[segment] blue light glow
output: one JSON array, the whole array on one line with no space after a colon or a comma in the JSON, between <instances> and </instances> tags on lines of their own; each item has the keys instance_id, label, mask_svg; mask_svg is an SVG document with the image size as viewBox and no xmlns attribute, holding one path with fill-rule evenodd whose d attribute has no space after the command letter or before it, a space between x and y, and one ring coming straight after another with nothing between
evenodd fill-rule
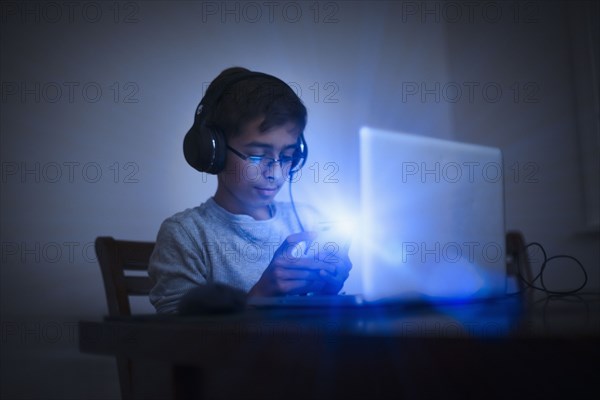
<instances>
[{"instance_id":1,"label":"blue light glow","mask_svg":"<svg viewBox=\"0 0 600 400\"><path fill-rule=\"evenodd\" d=\"M365 128L361 130L361 203L362 207L360 236L361 252L361 266L365 299L374 301L393 298L437 300L477 298L505 291L505 270L501 183L474 179L458 181L454 179L440 179L434 167L444 162L459 166L462 161L481 164L491 160L498 162L499 153L492 149L395 132ZM403 178L403 169L407 164L414 165L417 160L427 167L426 173Z\"/></svg>"}]
</instances>

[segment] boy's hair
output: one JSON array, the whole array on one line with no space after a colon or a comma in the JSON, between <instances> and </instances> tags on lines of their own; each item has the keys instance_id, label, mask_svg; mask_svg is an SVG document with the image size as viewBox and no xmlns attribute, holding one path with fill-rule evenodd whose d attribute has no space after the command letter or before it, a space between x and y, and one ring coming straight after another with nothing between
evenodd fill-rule
<instances>
[{"instance_id":1,"label":"boy's hair","mask_svg":"<svg viewBox=\"0 0 600 400\"><path fill-rule=\"evenodd\" d=\"M225 89L221 87L236 74L244 73L251 74L250 70L240 67L233 67L224 70L213 80L207 89L205 96L213 96L215 92L224 90L209 111L206 122L207 127L221 131L227 138L238 135L245 124L260 117L265 117L258 129L262 132L274 127L283 125L289 122L293 123L298 127L300 134L304 131L307 120L307 111L301 100L289 86L277 78L261 73L235 82Z\"/></svg>"}]
</instances>

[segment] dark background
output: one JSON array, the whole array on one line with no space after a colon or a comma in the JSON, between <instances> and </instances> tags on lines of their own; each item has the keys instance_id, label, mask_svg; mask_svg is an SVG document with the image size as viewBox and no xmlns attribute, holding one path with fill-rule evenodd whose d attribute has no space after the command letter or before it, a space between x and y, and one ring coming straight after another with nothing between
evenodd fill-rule
<instances>
[{"instance_id":1,"label":"dark background","mask_svg":"<svg viewBox=\"0 0 600 400\"><path fill-rule=\"evenodd\" d=\"M2 353L0 397L8 399L117 398L119 389L113 359L80 355L77 349L76 321L100 318L107 312L101 277L92 246L95 236L108 235L124 239L153 240L162 220L176 212L199 204L215 192L216 178L199 174L185 164L181 149L183 137L192 122L193 112L208 83L224 68L237 65L277 75L295 88L310 112L306 136L311 151L309 162L295 188L297 200L311 203L325 211L332 209L356 210L358 196L358 129L364 125L498 147L503 150L507 229L521 229L527 241L541 241L550 255L568 253L581 259L590 277L584 292L600 291L598 215L599 152L598 7L594 2L426 2L374 1L221 2L163 1L70 3L60 2L2 2L0 10L1 136L1 337ZM579 285L583 276L572 263L560 261L548 271L547 282L559 290ZM347 285L347 292L360 291L360 271L357 266ZM134 305L138 312L153 312L145 300Z\"/></svg>"}]
</instances>

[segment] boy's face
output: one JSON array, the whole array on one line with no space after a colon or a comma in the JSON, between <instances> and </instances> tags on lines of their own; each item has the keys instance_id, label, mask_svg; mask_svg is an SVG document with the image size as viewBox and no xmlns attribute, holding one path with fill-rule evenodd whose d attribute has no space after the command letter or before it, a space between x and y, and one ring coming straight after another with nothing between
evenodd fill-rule
<instances>
[{"instance_id":1,"label":"boy's face","mask_svg":"<svg viewBox=\"0 0 600 400\"><path fill-rule=\"evenodd\" d=\"M281 168L280 163L276 162L269 167L264 167L243 159L232 151L228 149L225 168L218 176L218 185L215 200L220 206L235 214L245 214L260 220L270 218L269 206L289 175L289 170ZM264 132L260 132L259 127L264 118L259 118L245 125L240 134L232 137L228 138L228 146L245 156L265 156L277 160L281 157L292 156L297 146L300 132L294 123L274 127Z\"/></svg>"}]
</instances>

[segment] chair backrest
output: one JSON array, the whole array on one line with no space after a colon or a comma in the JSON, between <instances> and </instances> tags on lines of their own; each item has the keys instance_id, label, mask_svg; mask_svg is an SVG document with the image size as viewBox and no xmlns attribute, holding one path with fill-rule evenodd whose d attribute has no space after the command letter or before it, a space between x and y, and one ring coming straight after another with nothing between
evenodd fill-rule
<instances>
[{"instance_id":1,"label":"chair backrest","mask_svg":"<svg viewBox=\"0 0 600 400\"><path fill-rule=\"evenodd\" d=\"M507 272L509 276L511 275L517 277L519 285L521 291L525 290L528 286L524 282L532 282L533 278L532 268L530 264L523 234L519 231L508 231L506 235L507 268Z\"/></svg>"},{"instance_id":2,"label":"chair backrest","mask_svg":"<svg viewBox=\"0 0 600 400\"><path fill-rule=\"evenodd\" d=\"M110 316L131 316L131 308L128 296L147 296L153 286L153 282L147 274L149 260L155 246L154 242L116 240L112 237L98 237L95 241L95 250L102 274L108 306ZM126 400L133 399L132 371L133 367L131 360L121 357L117 357L117 363L121 393L121 399ZM128 271L139 273L143 272L142 276L137 275L131 276L126 275Z\"/></svg>"},{"instance_id":3,"label":"chair backrest","mask_svg":"<svg viewBox=\"0 0 600 400\"><path fill-rule=\"evenodd\" d=\"M146 273L141 276L136 275L128 276L127 271L140 272L146 272L155 243L151 242L116 240L112 237L97 237L95 243L95 249L102 273L109 312L109 316L122 316L131 315L129 296L147 296L153 286L153 282Z\"/></svg>"}]
</instances>

